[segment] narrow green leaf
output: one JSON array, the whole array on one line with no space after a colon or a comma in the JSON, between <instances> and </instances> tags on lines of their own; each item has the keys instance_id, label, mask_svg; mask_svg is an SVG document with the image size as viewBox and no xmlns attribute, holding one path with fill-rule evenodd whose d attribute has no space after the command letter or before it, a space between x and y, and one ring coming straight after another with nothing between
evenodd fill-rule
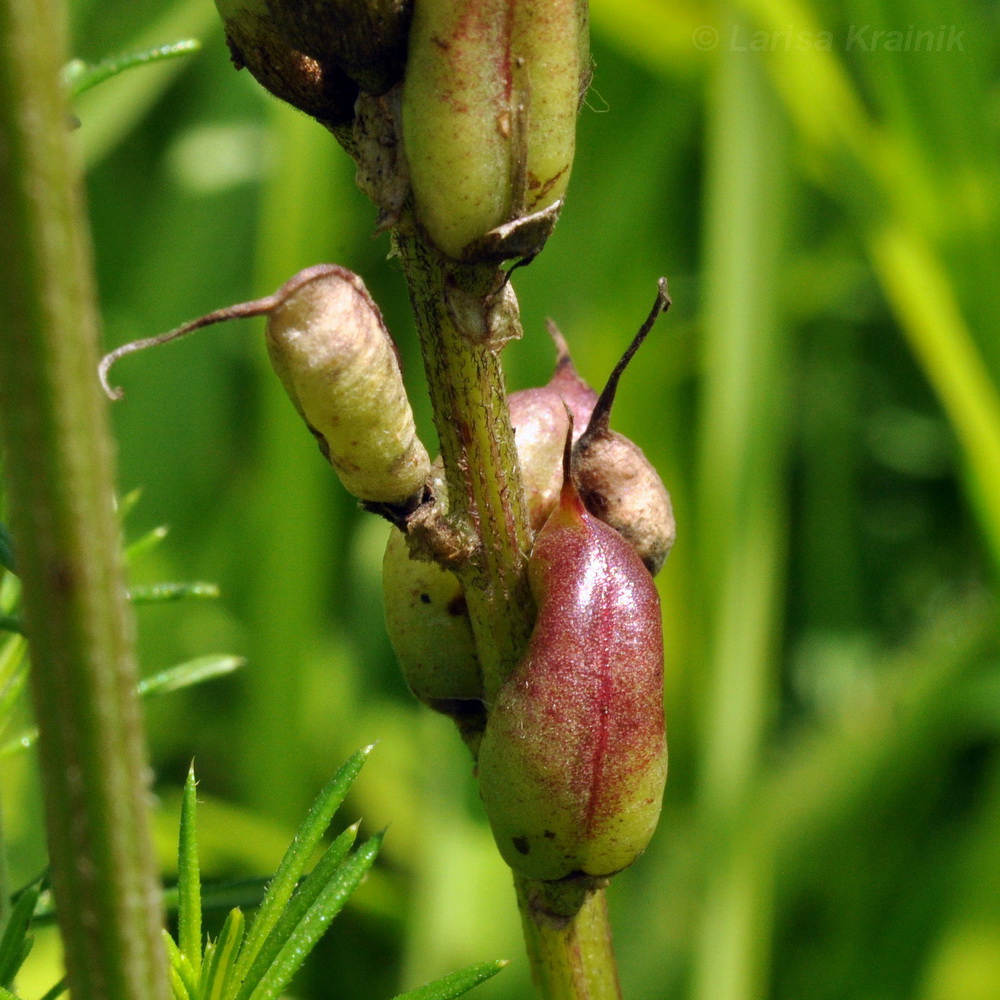
<instances>
[{"instance_id":1,"label":"narrow green leaf","mask_svg":"<svg viewBox=\"0 0 1000 1000\"><path fill-rule=\"evenodd\" d=\"M153 529L126 547L125 554L126 562L130 564L140 559L161 544L169 532L169 528L164 525Z\"/></svg>"},{"instance_id":2,"label":"narrow green leaf","mask_svg":"<svg viewBox=\"0 0 1000 1000\"><path fill-rule=\"evenodd\" d=\"M181 811L178 854L178 942L180 951L191 964L195 983L200 979L202 954L201 926L200 870L197 849L196 816L197 800L197 787L192 763L189 769L184 788Z\"/></svg>"},{"instance_id":3,"label":"narrow green leaf","mask_svg":"<svg viewBox=\"0 0 1000 1000\"><path fill-rule=\"evenodd\" d=\"M213 966L217 941L208 940L205 946L202 961L202 974L193 995L193 1000L204 1000L205 991L208 983L208 976Z\"/></svg>"},{"instance_id":4,"label":"narrow green leaf","mask_svg":"<svg viewBox=\"0 0 1000 1000\"><path fill-rule=\"evenodd\" d=\"M13 541L8 529L3 523L0 523L0 566L12 572L16 573L16 562Z\"/></svg>"},{"instance_id":5,"label":"narrow green leaf","mask_svg":"<svg viewBox=\"0 0 1000 1000\"><path fill-rule=\"evenodd\" d=\"M118 500L117 507L118 516L120 521L124 522L140 500L142 495L142 488L140 487L132 490L123 497Z\"/></svg>"},{"instance_id":6,"label":"narrow green leaf","mask_svg":"<svg viewBox=\"0 0 1000 1000\"><path fill-rule=\"evenodd\" d=\"M88 64L81 60L74 59L64 67L63 74L64 85L68 88L70 98L75 99L81 94L100 83L136 66L146 65L194 53L200 49L200 42L194 39L188 39L146 50L107 58L95 64Z\"/></svg>"},{"instance_id":7,"label":"narrow green leaf","mask_svg":"<svg viewBox=\"0 0 1000 1000\"><path fill-rule=\"evenodd\" d=\"M491 978L510 963L506 960L496 960L496 961L474 964L411 991L399 995L393 1000L451 1000L462 995L476 986Z\"/></svg>"},{"instance_id":8,"label":"narrow green leaf","mask_svg":"<svg viewBox=\"0 0 1000 1000\"><path fill-rule=\"evenodd\" d=\"M172 995L174 1000L192 1000L186 985L176 967L172 965L168 965L168 977Z\"/></svg>"},{"instance_id":9,"label":"narrow green leaf","mask_svg":"<svg viewBox=\"0 0 1000 1000\"><path fill-rule=\"evenodd\" d=\"M0 729L4 728L9 720L9 716L14 706L18 700L27 682L28 672L27 662L22 659L12 675L0 686Z\"/></svg>"},{"instance_id":10,"label":"narrow green leaf","mask_svg":"<svg viewBox=\"0 0 1000 1000\"><path fill-rule=\"evenodd\" d=\"M236 979L242 979L249 969L262 945L277 922L307 864L373 747L369 746L357 752L344 764L318 796L279 865L266 895L249 929L244 947L236 966Z\"/></svg>"},{"instance_id":11,"label":"narrow green leaf","mask_svg":"<svg viewBox=\"0 0 1000 1000\"><path fill-rule=\"evenodd\" d=\"M68 984L65 976L63 977L40 998L40 1000L54 1000L68 990Z\"/></svg>"},{"instance_id":12,"label":"narrow green leaf","mask_svg":"<svg viewBox=\"0 0 1000 1000\"><path fill-rule=\"evenodd\" d=\"M316 902L325 888L338 874L338 870L355 840L359 824L355 824L346 830L331 844L313 870L289 901L246 974L235 980L232 992L227 996L229 1000L238 993L240 997L248 997L259 984L297 926Z\"/></svg>"},{"instance_id":13,"label":"narrow green leaf","mask_svg":"<svg viewBox=\"0 0 1000 1000\"><path fill-rule=\"evenodd\" d=\"M195 659L142 679L138 686L139 696L146 697L175 691L232 673L246 664L246 660L240 657L224 655L211 655Z\"/></svg>"},{"instance_id":14,"label":"narrow green leaf","mask_svg":"<svg viewBox=\"0 0 1000 1000\"><path fill-rule=\"evenodd\" d=\"M199 988L199 1000L220 1000L233 979L232 970L244 936L244 918L240 908L233 908L228 915L212 954L211 961L206 960Z\"/></svg>"},{"instance_id":15,"label":"narrow green leaf","mask_svg":"<svg viewBox=\"0 0 1000 1000\"><path fill-rule=\"evenodd\" d=\"M0 985L9 985L16 975L30 947L26 942L29 927L39 893L35 886L31 886L21 894L14 905L0 938Z\"/></svg>"},{"instance_id":16,"label":"narrow green leaf","mask_svg":"<svg viewBox=\"0 0 1000 1000\"><path fill-rule=\"evenodd\" d=\"M339 871L337 877L328 882L314 904L296 926L262 980L249 996L253 1000L274 1000L281 994L336 915L338 914L373 864L385 834L379 833L367 840ZM245 995L241 989L239 996Z\"/></svg>"},{"instance_id":17,"label":"narrow green leaf","mask_svg":"<svg viewBox=\"0 0 1000 1000\"><path fill-rule=\"evenodd\" d=\"M20 615L12 615L0 613L0 631L5 631L17 634L23 634L23 625Z\"/></svg>"},{"instance_id":18,"label":"narrow green leaf","mask_svg":"<svg viewBox=\"0 0 1000 1000\"><path fill-rule=\"evenodd\" d=\"M129 589L129 598L133 604L141 604L164 603L182 600L190 598L213 599L218 598L220 593L218 586L212 583L200 582L177 582L134 586Z\"/></svg>"},{"instance_id":19,"label":"narrow green leaf","mask_svg":"<svg viewBox=\"0 0 1000 1000\"><path fill-rule=\"evenodd\" d=\"M16 995L5 988L0 987L0 1000L20 1000Z\"/></svg>"},{"instance_id":20,"label":"narrow green leaf","mask_svg":"<svg viewBox=\"0 0 1000 1000\"><path fill-rule=\"evenodd\" d=\"M0 646L0 683L5 684L9 682L22 667L27 646L26 640L19 637L11 637Z\"/></svg>"},{"instance_id":21,"label":"narrow green leaf","mask_svg":"<svg viewBox=\"0 0 1000 1000\"><path fill-rule=\"evenodd\" d=\"M197 990L198 980L188 956L184 955L169 933L164 929L162 934L171 972L175 974L171 979L171 985L175 995L181 990L184 995L193 1000Z\"/></svg>"},{"instance_id":22,"label":"narrow green leaf","mask_svg":"<svg viewBox=\"0 0 1000 1000\"><path fill-rule=\"evenodd\" d=\"M141 680L137 688L140 696L145 697L178 690L190 686L230 673L244 665L246 661L240 657L213 655L196 659ZM30 747L36 742L38 735L37 727L25 730L16 737L0 746L0 759Z\"/></svg>"},{"instance_id":23,"label":"narrow green leaf","mask_svg":"<svg viewBox=\"0 0 1000 1000\"><path fill-rule=\"evenodd\" d=\"M36 741L38 737L38 729L33 727L25 730L17 736L0 746L0 759L3 759L17 752L30 748Z\"/></svg>"}]
</instances>

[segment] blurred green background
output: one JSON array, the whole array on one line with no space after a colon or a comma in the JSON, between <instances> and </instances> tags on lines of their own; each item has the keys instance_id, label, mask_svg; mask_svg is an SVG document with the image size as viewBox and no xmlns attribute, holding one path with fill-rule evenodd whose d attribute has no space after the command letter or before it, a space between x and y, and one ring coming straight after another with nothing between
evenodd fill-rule
<instances>
[{"instance_id":1,"label":"blurred green background","mask_svg":"<svg viewBox=\"0 0 1000 1000\"><path fill-rule=\"evenodd\" d=\"M1000 649L996 597L1000 544L1000 11L992 0L750 0L731 6L669 0L591 0L595 80L580 119L577 159L564 216L542 257L514 276L527 332L504 353L511 390L545 382L554 357L543 319L560 323L584 377L599 387L651 304L658 275L668 275L674 303L623 380L613 424L644 447L673 494L680 535L659 582L664 612L671 770L660 829L648 852L609 889L624 992L628 1000L1000 999ZM260 323L232 324L124 363L115 372L128 397L114 407L122 492L144 490L126 525L130 539L169 524L169 538L133 567L134 582L201 579L220 583L222 600L138 609L143 673L212 652L240 653L249 663L238 675L154 701L147 714L158 799L157 834L166 873L172 869L180 786L192 756L200 778L203 870L216 878L270 873L313 795L354 748L379 741L340 819L390 829L379 867L294 983L295 997L377 1000L472 961L509 956L515 963L472 995L493 1000L530 995L509 876L491 844L464 749L449 724L411 701L384 634L378 576L387 527L344 495L266 365ZM211 0L72 0L73 53L88 60L193 35L205 43L199 55L122 75L78 102L107 347L165 330L209 310L271 291L299 268L324 260L361 273L398 340L424 441L434 438L401 271L352 178L352 164L326 132L233 71ZM0 764L15 885L45 864L33 763L23 754ZM20 982L29 998L53 984L57 942L45 932Z\"/></svg>"}]
</instances>

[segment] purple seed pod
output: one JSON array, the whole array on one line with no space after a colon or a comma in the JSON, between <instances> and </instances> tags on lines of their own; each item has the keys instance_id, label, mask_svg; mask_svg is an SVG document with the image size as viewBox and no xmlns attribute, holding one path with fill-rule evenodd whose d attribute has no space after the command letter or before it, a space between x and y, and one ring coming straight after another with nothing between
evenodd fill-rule
<instances>
[{"instance_id":1,"label":"purple seed pod","mask_svg":"<svg viewBox=\"0 0 1000 1000\"><path fill-rule=\"evenodd\" d=\"M489 714L479 757L480 792L500 852L511 868L530 879L557 880L572 876L606 877L631 864L648 844L657 823L668 765L662 699L663 650L659 601L652 579L632 547L617 533L587 511L568 473L557 506L536 539L529 565L530 583L539 611L525 656L500 690Z\"/></svg>"}]
</instances>

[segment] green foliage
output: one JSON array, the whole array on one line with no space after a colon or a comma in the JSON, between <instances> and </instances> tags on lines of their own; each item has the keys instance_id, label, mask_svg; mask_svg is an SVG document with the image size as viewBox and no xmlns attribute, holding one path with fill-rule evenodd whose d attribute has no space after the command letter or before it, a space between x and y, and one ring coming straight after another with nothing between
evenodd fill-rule
<instances>
[{"instance_id":1,"label":"green foliage","mask_svg":"<svg viewBox=\"0 0 1000 1000\"><path fill-rule=\"evenodd\" d=\"M667 273L675 306L622 382L612 423L644 448L673 494L678 542L657 580L664 611L671 772L661 827L645 856L609 890L625 997L645 1000L876 997L891 1000L993 999L1000 976L1000 786L996 548L995 396L999 382L1000 137L995 113L1000 31L991 5L913 0L739 2L734 21L698 0L593 0L595 80L583 112L566 209L543 255L514 275L526 337L503 352L512 390L545 382L553 361L543 319L556 319L585 378L600 387L635 327L660 274ZM137 535L168 522L172 530L133 572L134 581L217 579L224 599L140 612L140 646L148 675L221 648L246 656L249 666L227 682L146 706L164 812L194 750L216 793L261 834L210 852L203 828L204 901L228 909L262 893L259 881L215 887L268 870L255 841L293 826L324 777L362 741L381 739L355 806L376 827L393 823L380 865L314 952L316 967L336 970L343 1000L386 996L489 954L521 954L508 877L493 848L469 773L468 755L445 722L412 704L382 631L377 575L385 531L342 494L268 369L261 337L239 330L169 348L130 368L127 400L115 407L123 490L144 486L143 505L129 517ZM399 345L424 441L433 441L403 285L385 239L369 240L375 213L354 188L352 165L320 127L278 106L232 68L210 4L76 0L74 36L85 59L142 48L136 38L202 36L202 52L95 87L78 105L108 348L277 287L300 267L333 260L363 275ZM18 770L3 788L16 884L39 868L37 809ZM944 24L965 32L962 52L846 48L852 27L903 31ZM477 995L502 1000L528 995L526 964L519 959ZM294 985L304 1000L329 996L328 977L304 967ZM831 47L795 44L797 31L830 31ZM715 48L698 48L701 26L717 31Z\"/></svg>"},{"instance_id":2,"label":"green foliage","mask_svg":"<svg viewBox=\"0 0 1000 1000\"><path fill-rule=\"evenodd\" d=\"M32 886L27 888L16 901L0 933L0 986L10 987L32 947L33 939L29 933L30 922L39 894L37 888Z\"/></svg>"},{"instance_id":3,"label":"green foliage","mask_svg":"<svg viewBox=\"0 0 1000 1000\"><path fill-rule=\"evenodd\" d=\"M287 851L248 927L239 907L231 909L216 939L202 942L202 902L196 826L196 787L193 765L189 770L182 803L178 856L177 940L164 931L170 965L171 984L175 1000L272 1000L281 995L335 917L371 869L382 844L383 834L372 836L351 855L358 824L347 828L327 847L308 875L303 874L334 814L342 802L373 747L356 752L320 793ZM504 963L482 963L396 999L443 1000L463 994L497 972Z\"/></svg>"}]
</instances>

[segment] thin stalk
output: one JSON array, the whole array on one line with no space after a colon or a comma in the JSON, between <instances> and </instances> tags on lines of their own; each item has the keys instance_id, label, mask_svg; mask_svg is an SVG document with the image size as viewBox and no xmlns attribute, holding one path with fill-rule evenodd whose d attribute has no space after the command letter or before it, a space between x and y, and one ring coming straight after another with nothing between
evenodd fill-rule
<instances>
[{"instance_id":1,"label":"thin stalk","mask_svg":"<svg viewBox=\"0 0 1000 1000\"><path fill-rule=\"evenodd\" d=\"M515 885L529 960L536 989L543 1000L622 1000L604 889L582 892L582 902L574 899L572 907L580 904L571 918L560 919L547 912L547 906L538 904L552 893L550 887L515 876Z\"/></svg>"},{"instance_id":2,"label":"thin stalk","mask_svg":"<svg viewBox=\"0 0 1000 1000\"><path fill-rule=\"evenodd\" d=\"M0 299L0 425L23 591L25 629L31 644L33 701L41 730L40 753L53 884L72 995L78 1000L164 1000L169 992L162 948L160 894L148 824L148 780L117 520L113 508L113 457L105 410L96 381L97 321L88 235L81 203L81 180L68 129L69 113L58 79L64 56L64 11L59 3L0 0Z\"/></svg>"},{"instance_id":3,"label":"thin stalk","mask_svg":"<svg viewBox=\"0 0 1000 1000\"><path fill-rule=\"evenodd\" d=\"M531 537L497 343L461 325L458 316L475 316L480 310L454 308L456 286L461 286L461 295L477 296L483 311L499 281L494 269L458 270L416 238L397 238L416 319L449 492L450 515L457 529L474 535L477 543L471 572L465 576L467 602L476 638L488 703L523 654L536 612L526 580ZM526 946L538 995L543 1000L621 1000L603 889L589 892L563 890L514 877Z\"/></svg>"},{"instance_id":4,"label":"thin stalk","mask_svg":"<svg viewBox=\"0 0 1000 1000\"><path fill-rule=\"evenodd\" d=\"M474 273L458 273L432 248L414 238L400 237L397 242L401 253L420 340L436 426L449 489L450 513L458 528L477 535L478 545L466 594L481 663L487 702L491 702L501 683L518 662L535 618L526 573L531 536L497 344L477 332L463 328L448 299L454 300L456 283L484 304L497 283L497 273L490 267ZM461 314L475 315L475 308Z\"/></svg>"}]
</instances>

